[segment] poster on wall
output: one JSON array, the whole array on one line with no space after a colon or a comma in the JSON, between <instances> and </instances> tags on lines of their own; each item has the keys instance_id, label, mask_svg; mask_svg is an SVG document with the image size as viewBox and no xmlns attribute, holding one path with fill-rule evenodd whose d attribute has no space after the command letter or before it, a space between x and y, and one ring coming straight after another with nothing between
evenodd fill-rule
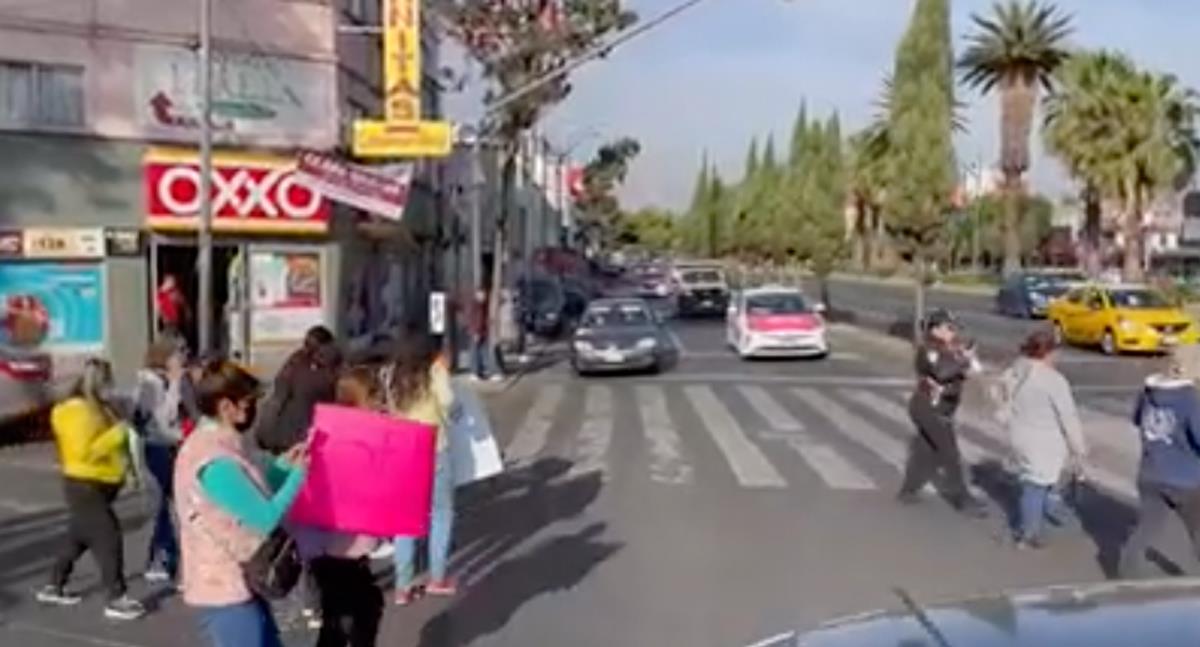
<instances>
[{"instance_id":1,"label":"poster on wall","mask_svg":"<svg viewBox=\"0 0 1200 647\"><path fill-rule=\"evenodd\" d=\"M50 351L68 353L101 351L104 345L104 323L105 303L103 268L94 264L32 263L0 264L0 343L21 348L39 348Z\"/></svg>"},{"instance_id":2,"label":"poster on wall","mask_svg":"<svg viewBox=\"0 0 1200 647\"><path fill-rule=\"evenodd\" d=\"M309 327L325 324L322 289L322 260L318 251L258 251L252 253L250 269L252 314L251 323L251 337L254 342L293 342L301 340Z\"/></svg>"}]
</instances>

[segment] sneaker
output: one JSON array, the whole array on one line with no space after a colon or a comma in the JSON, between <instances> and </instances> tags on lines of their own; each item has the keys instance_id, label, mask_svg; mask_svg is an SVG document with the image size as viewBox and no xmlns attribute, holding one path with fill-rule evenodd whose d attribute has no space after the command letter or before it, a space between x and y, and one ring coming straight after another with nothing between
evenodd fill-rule
<instances>
[{"instance_id":1,"label":"sneaker","mask_svg":"<svg viewBox=\"0 0 1200 647\"><path fill-rule=\"evenodd\" d=\"M1036 537L1018 537L1013 545L1019 550L1038 550L1044 548L1045 545L1042 540Z\"/></svg>"},{"instance_id":2,"label":"sneaker","mask_svg":"<svg viewBox=\"0 0 1200 647\"><path fill-rule=\"evenodd\" d=\"M170 581L172 578L169 572L163 567L156 566L148 568L143 575L144 579L149 582L154 582L158 583Z\"/></svg>"},{"instance_id":3,"label":"sneaker","mask_svg":"<svg viewBox=\"0 0 1200 647\"><path fill-rule=\"evenodd\" d=\"M306 620L306 625L308 629L317 630L321 629L323 624L322 617L319 610L307 607L302 610L302 615Z\"/></svg>"},{"instance_id":4,"label":"sneaker","mask_svg":"<svg viewBox=\"0 0 1200 647\"><path fill-rule=\"evenodd\" d=\"M493 375L487 379L488 381L494 383L500 383L505 381L505 377L502 375Z\"/></svg>"},{"instance_id":5,"label":"sneaker","mask_svg":"<svg viewBox=\"0 0 1200 647\"><path fill-rule=\"evenodd\" d=\"M45 604L49 604L61 606L71 606L79 604L82 600L82 596L68 593L62 588L52 585L49 585L37 591L35 596L37 601Z\"/></svg>"},{"instance_id":6,"label":"sneaker","mask_svg":"<svg viewBox=\"0 0 1200 647\"><path fill-rule=\"evenodd\" d=\"M104 614L106 618L118 620L135 620L143 617L146 613L146 609L142 603L133 599L126 595L111 601L107 604L104 610Z\"/></svg>"},{"instance_id":7,"label":"sneaker","mask_svg":"<svg viewBox=\"0 0 1200 647\"><path fill-rule=\"evenodd\" d=\"M408 606L412 604L421 597L422 590L417 586L410 586L396 591L394 601L397 606Z\"/></svg>"},{"instance_id":8,"label":"sneaker","mask_svg":"<svg viewBox=\"0 0 1200 647\"><path fill-rule=\"evenodd\" d=\"M383 560L390 559L394 554L394 544L388 540L387 542L381 542L377 548L370 553L369 557L373 560Z\"/></svg>"},{"instance_id":9,"label":"sneaker","mask_svg":"<svg viewBox=\"0 0 1200 647\"><path fill-rule=\"evenodd\" d=\"M438 580L431 580L425 588L426 593L433 596L438 596L447 597L456 595L458 592L458 586L456 582L449 578Z\"/></svg>"}]
</instances>

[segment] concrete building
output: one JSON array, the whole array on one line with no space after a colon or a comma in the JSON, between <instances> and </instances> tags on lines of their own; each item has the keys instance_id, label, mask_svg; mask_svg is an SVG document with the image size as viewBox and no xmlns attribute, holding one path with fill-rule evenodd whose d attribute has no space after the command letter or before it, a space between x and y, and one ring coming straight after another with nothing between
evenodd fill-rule
<instances>
[{"instance_id":1,"label":"concrete building","mask_svg":"<svg viewBox=\"0 0 1200 647\"><path fill-rule=\"evenodd\" d=\"M198 208L198 3L193 0L59 0L0 5L0 242L0 297L34 296L50 322L41 345L61 359L103 352L115 361L122 376L129 377L157 326L156 288L168 274L178 277L190 303L195 303L195 231ZM333 203L294 180L291 169L297 150L346 151L351 120L381 114L379 37L339 31L339 25L378 25L381 0L213 0L213 109L216 145L214 182L215 241L215 331L224 348L241 348L255 364L273 365L311 325L322 323L350 336L365 336L420 319L439 248L437 166L420 162L404 225L382 226L357 211ZM421 97L427 118L436 118L441 109L435 75L425 72ZM437 39L425 32L422 45L425 70L437 70ZM190 338L199 315L194 312L188 323Z\"/></svg>"}]
</instances>

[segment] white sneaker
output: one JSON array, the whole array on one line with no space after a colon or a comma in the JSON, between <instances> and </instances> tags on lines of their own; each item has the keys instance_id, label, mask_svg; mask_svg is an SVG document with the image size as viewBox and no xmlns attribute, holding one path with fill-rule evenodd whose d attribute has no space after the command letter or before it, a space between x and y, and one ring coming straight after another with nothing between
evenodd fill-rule
<instances>
[{"instance_id":1,"label":"white sneaker","mask_svg":"<svg viewBox=\"0 0 1200 647\"><path fill-rule=\"evenodd\" d=\"M153 567L146 570L143 576L146 581L159 583L166 582L171 580L171 576L164 568L158 567Z\"/></svg>"},{"instance_id":2,"label":"white sneaker","mask_svg":"<svg viewBox=\"0 0 1200 647\"><path fill-rule=\"evenodd\" d=\"M47 586L37 591L35 595L36 600L41 603L62 606L71 606L79 604L82 600L82 596L68 593L63 589L52 585Z\"/></svg>"},{"instance_id":3,"label":"white sneaker","mask_svg":"<svg viewBox=\"0 0 1200 647\"><path fill-rule=\"evenodd\" d=\"M142 603L133 599L126 595L111 601L107 604L104 610L104 614L106 618L118 620L135 620L143 617L146 613L146 609Z\"/></svg>"}]
</instances>

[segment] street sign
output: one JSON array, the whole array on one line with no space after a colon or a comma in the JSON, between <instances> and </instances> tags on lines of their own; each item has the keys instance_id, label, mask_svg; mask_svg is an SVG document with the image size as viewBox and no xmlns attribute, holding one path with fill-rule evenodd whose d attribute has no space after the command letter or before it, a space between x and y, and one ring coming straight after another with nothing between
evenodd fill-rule
<instances>
[{"instance_id":1,"label":"street sign","mask_svg":"<svg viewBox=\"0 0 1200 647\"><path fill-rule=\"evenodd\" d=\"M453 140L451 123L441 121L421 121L395 122L359 120L354 123L353 153L356 157L372 158L446 157L451 153Z\"/></svg>"},{"instance_id":2,"label":"street sign","mask_svg":"<svg viewBox=\"0 0 1200 647\"><path fill-rule=\"evenodd\" d=\"M446 305L445 294L442 292L431 292L429 295L429 321L430 333L438 335L446 333Z\"/></svg>"},{"instance_id":3,"label":"street sign","mask_svg":"<svg viewBox=\"0 0 1200 647\"><path fill-rule=\"evenodd\" d=\"M386 0L384 10L384 27L383 32L385 95L385 119L390 122L419 121L421 116L421 54L419 0Z\"/></svg>"}]
</instances>

